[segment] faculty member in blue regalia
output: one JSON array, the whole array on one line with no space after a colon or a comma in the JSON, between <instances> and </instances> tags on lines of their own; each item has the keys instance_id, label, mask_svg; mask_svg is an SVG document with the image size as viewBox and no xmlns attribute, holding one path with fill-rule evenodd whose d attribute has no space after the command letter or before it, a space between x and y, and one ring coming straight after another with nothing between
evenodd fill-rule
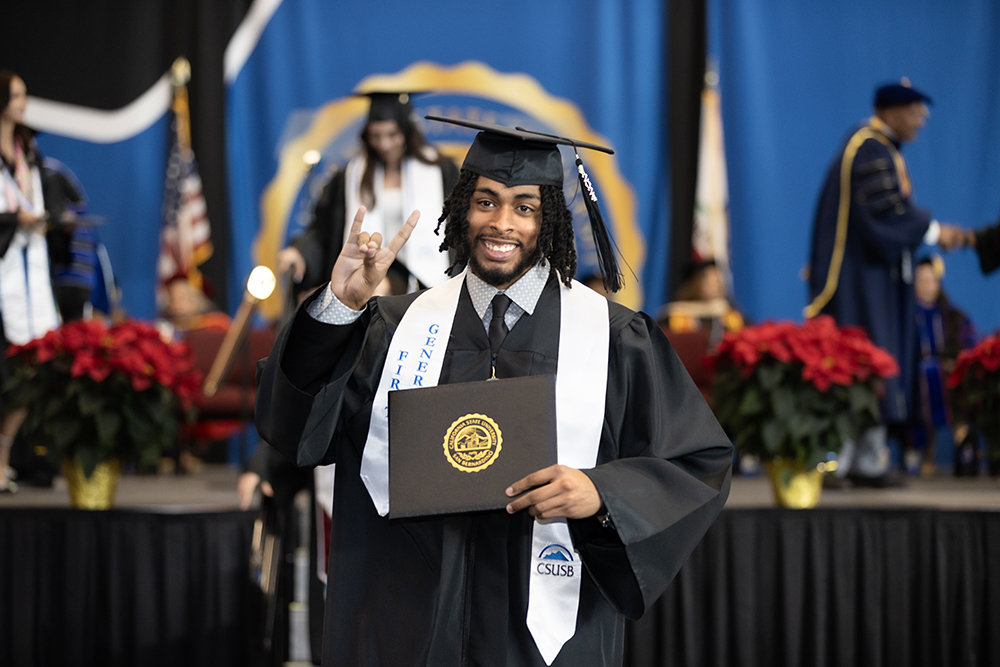
<instances>
[{"instance_id":1,"label":"faculty member in blue regalia","mask_svg":"<svg viewBox=\"0 0 1000 667\"><path fill-rule=\"evenodd\" d=\"M895 356L903 372L887 381L881 408L885 424L897 424L907 421L913 404L915 345L916 341L912 251L922 243L950 248L962 242L962 232L957 227L939 224L928 211L913 204L908 172L900 150L902 143L913 141L926 120L931 99L904 79L900 83L885 85L876 90L873 115L850 134L828 171L816 212L811 250L808 318L824 313L832 315L838 324L862 326L875 343ZM856 458L849 446L842 454L840 474L850 474L855 483L882 485L889 467L886 425L861 436Z\"/></svg>"}]
</instances>

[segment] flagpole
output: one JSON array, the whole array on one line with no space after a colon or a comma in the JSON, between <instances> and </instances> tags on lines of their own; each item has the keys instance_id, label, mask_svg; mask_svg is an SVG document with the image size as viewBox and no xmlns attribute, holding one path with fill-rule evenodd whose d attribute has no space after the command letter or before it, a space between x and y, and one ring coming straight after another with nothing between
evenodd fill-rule
<instances>
[{"instance_id":1,"label":"flagpole","mask_svg":"<svg viewBox=\"0 0 1000 667\"><path fill-rule=\"evenodd\" d=\"M156 298L162 309L166 300L166 283L183 276L197 289L203 289L203 277L198 268L212 255L211 233L201 181L195 162L192 141L188 86L191 76L191 65L185 57L178 57L170 68L170 81L172 92L170 130L170 145L166 175L160 250L157 266L158 285Z\"/></svg>"},{"instance_id":2,"label":"flagpole","mask_svg":"<svg viewBox=\"0 0 1000 667\"><path fill-rule=\"evenodd\" d=\"M191 148L190 116L187 86L191 76L191 67L189 61L182 56L176 59L171 68L171 83L173 94L172 108L177 122L177 132L178 140L181 150L188 152Z\"/></svg>"}]
</instances>

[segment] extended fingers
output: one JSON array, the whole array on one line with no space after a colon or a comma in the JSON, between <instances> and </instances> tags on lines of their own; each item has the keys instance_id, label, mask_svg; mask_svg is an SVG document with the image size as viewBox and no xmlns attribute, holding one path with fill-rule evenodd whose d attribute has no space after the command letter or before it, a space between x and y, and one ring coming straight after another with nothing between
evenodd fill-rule
<instances>
[{"instance_id":1,"label":"extended fingers","mask_svg":"<svg viewBox=\"0 0 1000 667\"><path fill-rule=\"evenodd\" d=\"M397 233L390 241L387 247L392 250L394 257L400 250L410 237L420 217L420 211L414 210L410 215L404 224Z\"/></svg>"},{"instance_id":2,"label":"extended fingers","mask_svg":"<svg viewBox=\"0 0 1000 667\"><path fill-rule=\"evenodd\" d=\"M361 206L356 213L348 236L347 243L352 244L359 242L358 238L361 232L362 225L366 212L365 206Z\"/></svg>"}]
</instances>

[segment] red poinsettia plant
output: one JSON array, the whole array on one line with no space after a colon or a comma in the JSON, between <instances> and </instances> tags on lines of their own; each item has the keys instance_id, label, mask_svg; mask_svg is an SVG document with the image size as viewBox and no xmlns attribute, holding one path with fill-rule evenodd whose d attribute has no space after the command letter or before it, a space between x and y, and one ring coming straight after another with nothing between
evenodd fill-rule
<instances>
[{"instance_id":1,"label":"red poinsettia plant","mask_svg":"<svg viewBox=\"0 0 1000 667\"><path fill-rule=\"evenodd\" d=\"M40 338L7 350L15 375L7 386L12 406L28 406L29 414L21 430L31 444L43 447L54 462L75 456L88 478L99 463L113 459L146 467L154 465L165 451L176 445L180 419L193 419L201 389L201 373L194 369L194 354L186 344L165 342L151 324L130 320L109 327L99 320L72 321Z\"/></svg>"},{"instance_id":2,"label":"red poinsettia plant","mask_svg":"<svg viewBox=\"0 0 1000 667\"><path fill-rule=\"evenodd\" d=\"M766 460L781 458L812 467L827 459L829 452L838 452L843 442L854 439L864 430L878 423L880 415L878 401L882 379L898 373L898 364L888 352L874 345L862 329L848 326L838 327L830 316L819 316L800 324L770 321L727 334L705 361L714 378L712 398L717 417L741 451Z\"/></svg>"},{"instance_id":3,"label":"red poinsettia plant","mask_svg":"<svg viewBox=\"0 0 1000 667\"><path fill-rule=\"evenodd\" d=\"M986 441L991 459L1000 458L1000 332L985 339L971 349L962 351L958 356L955 367L947 378L947 386L956 391L956 409L964 419L975 423Z\"/></svg>"}]
</instances>

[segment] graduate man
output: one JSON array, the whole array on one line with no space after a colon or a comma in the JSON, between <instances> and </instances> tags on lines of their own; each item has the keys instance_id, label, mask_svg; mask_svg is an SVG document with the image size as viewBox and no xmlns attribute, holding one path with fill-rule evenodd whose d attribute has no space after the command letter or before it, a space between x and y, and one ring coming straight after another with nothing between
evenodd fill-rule
<instances>
[{"instance_id":1,"label":"graduate man","mask_svg":"<svg viewBox=\"0 0 1000 667\"><path fill-rule=\"evenodd\" d=\"M454 277L438 287L402 297L370 297L417 223L417 211L384 247L380 235L363 232L364 209L359 210L328 285L304 301L262 366L255 415L263 438L303 466L336 462L323 665L590 665L621 665L625 619L638 617L658 598L721 510L729 491L733 448L656 323L572 281L576 266L572 219L563 194L563 163L557 144L585 144L483 123L449 121L480 129L438 223L444 223L442 250L455 251ZM428 320L446 347L437 368L423 373L420 386L555 374L559 463L503 484L510 503L499 510L387 519L386 389L398 381L396 360L426 339ZM602 270L609 289L621 287L616 264L605 255ZM592 210L591 220L607 249L607 231ZM545 567L545 556L555 550L565 567Z\"/></svg>"},{"instance_id":2,"label":"graduate man","mask_svg":"<svg viewBox=\"0 0 1000 667\"><path fill-rule=\"evenodd\" d=\"M900 150L903 142L913 142L926 120L931 99L904 79L900 83L880 86L875 93L873 116L851 133L829 168L816 211L809 274L809 304L804 311L807 318L823 313L832 315L839 325L863 326L875 344L889 351L900 365L901 375L887 380L881 411L885 424L900 424L906 422L912 409L916 336L912 251L922 243L950 248L962 243L963 232L957 227L939 224L928 211L916 206L911 197L911 182ZM860 439L856 458L850 449L843 451L838 474L848 474L858 484L878 486L890 483L886 426L867 431Z\"/></svg>"}]
</instances>

